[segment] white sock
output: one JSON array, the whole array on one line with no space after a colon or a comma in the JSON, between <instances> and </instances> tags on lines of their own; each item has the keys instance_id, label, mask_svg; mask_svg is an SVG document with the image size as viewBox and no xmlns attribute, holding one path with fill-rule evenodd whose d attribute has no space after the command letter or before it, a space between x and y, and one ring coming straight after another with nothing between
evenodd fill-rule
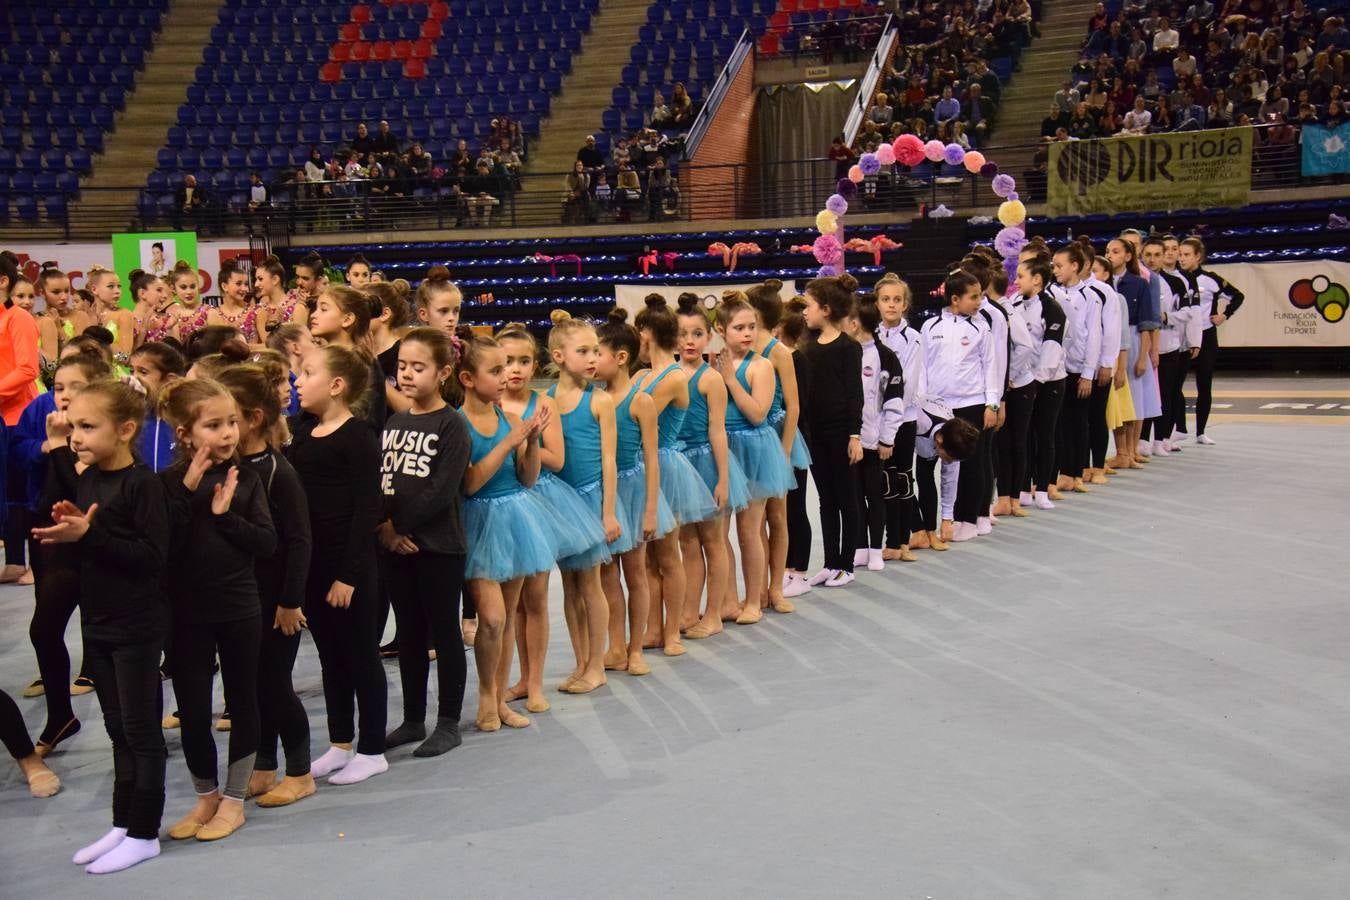
<instances>
[{"instance_id":1,"label":"white sock","mask_svg":"<svg viewBox=\"0 0 1350 900\"><path fill-rule=\"evenodd\" d=\"M853 562L855 566L859 566L866 565L868 561L868 548L863 548L856 549Z\"/></svg>"},{"instance_id":2,"label":"white sock","mask_svg":"<svg viewBox=\"0 0 1350 900\"><path fill-rule=\"evenodd\" d=\"M160 853L160 843L157 838L147 839L128 838L121 841L111 850L86 867L86 872L94 875L111 873L124 870L147 860L157 857Z\"/></svg>"},{"instance_id":3,"label":"white sock","mask_svg":"<svg viewBox=\"0 0 1350 900\"><path fill-rule=\"evenodd\" d=\"M991 517L986 516L977 518L976 528L979 535L986 535L992 532L993 528Z\"/></svg>"},{"instance_id":4,"label":"white sock","mask_svg":"<svg viewBox=\"0 0 1350 900\"><path fill-rule=\"evenodd\" d=\"M311 774L317 779L331 774L347 766L356 754L354 750L332 746L311 764Z\"/></svg>"},{"instance_id":5,"label":"white sock","mask_svg":"<svg viewBox=\"0 0 1350 900\"><path fill-rule=\"evenodd\" d=\"M1039 491L1034 494L1034 504L1036 508L1046 510L1054 509L1055 505L1049 498L1047 492Z\"/></svg>"},{"instance_id":6,"label":"white sock","mask_svg":"<svg viewBox=\"0 0 1350 900\"><path fill-rule=\"evenodd\" d=\"M868 549L866 552L866 565L869 570L874 571L883 571L885 568L885 561L881 549Z\"/></svg>"},{"instance_id":7,"label":"white sock","mask_svg":"<svg viewBox=\"0 0 1350 900\"><path fill-rule=\"evenodd\" d=\"M1024 491L1025 492L1020 492L1018 501L1019 505L1024 506L1032 505L1033 501L1032 494Z\"/></svg>"},{"instance_id":8,"label":"white sock","mask_svg":"<svg viewBox=\"0 0 1350 900\"><path fill-rule=\"evenodd\" d=\"M955 542L962 542L971 540L978 536L979 532L975 524L963 522L957 522L954 526L952 540Z\"/></svg>"},{"instance_id":9,"label":"white sock","mask_svg":"<svg viewBox=\"0 0 1350 900\"><path fill-rule=\"evenodd\" d=\"M387 772L389 767L386 758L383 754L376 755L356 754L347 765L329 778L329 784L345 785L359 783L373 776Z\"/></svg>"},{"instance_id":10,"label":"white sock","mask_svg":"<svg viewBox=\"0 0 1350 900\"><path fill-rule=\"evenodd\" d=\"M88 865L117 846L126 838L127 832L126 828L115 827L93 843L77 851L71 861L76 865Z\"/></svg>"}]
</instances>

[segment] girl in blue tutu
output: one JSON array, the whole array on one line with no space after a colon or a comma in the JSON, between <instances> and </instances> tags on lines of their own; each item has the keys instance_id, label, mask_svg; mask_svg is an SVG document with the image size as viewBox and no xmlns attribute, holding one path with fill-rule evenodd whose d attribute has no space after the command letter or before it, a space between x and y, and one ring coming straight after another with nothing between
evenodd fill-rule
<instances>
[{"instance_id":1,"label":"girl in blue tutu","mask_svg":"<svg viewBox=\"0 0 1350 900\"><path fill-rule=\"evenodd\" d=\"M767 421L779 435L782 448L794 472L809 469L810 456L799 428L801 408L793 352L774 335L783 318L782 281L771 279L747 291L747 297L759 319L755 351L773 365L775 379L774 394ZM766 602L778 613L791 613L796 607L784 595L789 538L787 497L766 500L768 576Z\"/></svg>"},{"instance_id":2,"label":"girl in blue tutu","mask_svg":"<svg viewBox=\"0 0 1350 900\"><path fill-rule=\"evenodd\" d=\"M548 532L548 513L535 495L528 490L538 478L540 463L538 438L549 422L551 411L543 408L524 421L498 408L504 386L505 355L496 342L460 326L460 355L455 375L465 397L459 411L468 425L471 449L464 485L463 522L468 550L464 574L477 611L478 627L474 646L479 682L478 728L497 732L503 724L515 728L528 727L529 720L507 707L504 695L510 662L502 649L511 631L510 611L516 609L525 578L552 569L558 544Z\"/></svg>"},{"instance_id":3,"label":"girl in blue tutu","mask_svg":"<svg viewBox=\"0 0 1350 900\"><path fill-rule=\"evenodd\" d=\"M681 367L687 382L688 404L679 435L682 452L710 491L716 511L712 517L681 527L680 541L686 579L683 630L688 639L705 639L722 631L724 618L733 620L739 615L729 540L730 514L745 509L750 501L747 479L738 461L729 452L726 424L728 397L723 377L704 358L713 330L698 295L686 292L678 300L678 343ZM700 601L706 580L708 600L705 613L700 617Z\"/></svg>"},{"instance_id":4,"label":"girl in blue tutu","mask_svg":"<svg viewBox=\"0 0 1350 900\"><path fill-rule=\"evenodd\" d=\"M642 659L643 642L650 608L650 593L645 552L646 544L673 531L676 523L671 510L660 490L657 412L655 403L630 376L631 367L638 357L640 339L635 329L626 322L627 311L617 307L609 312L607 321L596 330L601 350L597 358L596 378L606 383L605 391L615 404L617 477L616 508L622 534L608 545L614 559L602 568L602 578L609 605L609 650L605 658L605 667L640 676L650 670ZM623 588L620 583L620 563L627 590L628 633L625 640ZM678 649L672 656L684 652L677 640Z\"/></svg>"},{"instance_id":5,"label":"girl in blue tutu","mask_svg":"<svg viewBox=\"0 0 1350 900\"><path fill-rule=\"evenodd\" d=\"M678 526L693 525L713 517L717 510L711 491L681 450L680 433L690 405L688 377L675 358L679 321L661 294L648 295L645 307L635 318L640 341L639 358L649 367L636 377L641 391L651 397L657 412L659 475L661 493L670 505ZM680 528L675 528L651 544L652 556L648 566L652 605L648 617L644 647L663 647L667 657L683 654L680 635L687 590L680 545Z\"/></svg>"},{"instance_id":6,"label":"girl in blue tutu","mask_svg":"<svg viewBox=\"0 0 1350 900\"><path fill-rule=\"evenodd\" d=\"M550 315L554 324L549 336L549 355L559 371L559 382L547 392L555 405L562 428L566 456L557 476L576 490L594 514L600 516L607 543L557 560L563 576L564 610L577 663L574 671L558 688L566 693L587 693L606 683L604 662L608 624L608 604L601 581L600 566L610 560L608 541L619 539L622 531L616 512L617 467L615 457L617 434L614 405L607 393L593 389L591 382L596 373L599 344L594 328L586 322L572 319L566 311L556 310Z\"/></svg>"},{"instance_id":7,"label":"girl in blue tutu","mask_svg":"<svg viewBox=\"0 0 1350 900\"><path fill-rule=\"evenodd\" d=\"M533 490L549 511L549 531L560 540L559 557L567 557L606 547L607 541L599 515L590 508L574 488L555 474L564 467L565 453L562 425L553 399L530 388L537 367L538 347L532 335L522 324L508 324L495 336L506 357L504 393L500 404L505 411L527 420L540 409L549 408L550 420L541 434L540 456L541 470ZM541 572L527 578L522 589L520 607L516 612L515 642L519 651L521 679L506 691L507 703L525 697L527 711L537 713L547 711L550 706L543 693L542 679L549 632L547 607L549 572ZM503 645L508 661L511 654L511 634Z\"/></svg>"},{"instance_id":8,"label":"girl in blue tutu","mask_svg":"<svg viewBox=\"0 0 1350 900\"><path fill-rule=\"evenodd\" d=\"M729 448L741 465L748 479L750 504L737 514L737 534L747 599L736 620L738 624L755 624L762 618L762 601L767 589L766 557L763 535L766 500L785 496L796 483L778 435L766 419L771 409L776 382L772 364L755 351L759 318L742 291L725 291L717 313L717 328L726 345L718 359L718 368L729 393L726 422Z\"/></svg>"}]
</instances>

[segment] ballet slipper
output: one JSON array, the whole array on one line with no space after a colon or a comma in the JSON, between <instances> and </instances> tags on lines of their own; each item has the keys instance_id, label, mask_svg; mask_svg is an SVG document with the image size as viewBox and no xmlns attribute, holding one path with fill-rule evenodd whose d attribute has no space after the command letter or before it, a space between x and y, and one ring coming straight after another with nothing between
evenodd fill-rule
<instances>
[{"instance_id":1,"label":"ballet slipper","mask_svg":"<svg viewBox=\"0 0 1350 900\"><path fill-rule=\"evenodd\" d=\"M17 583L22 576L29 571L26 567L15 565L5 565L0 571L0 584Z\"/></svg>"},{"instance_id":2,"label":"ballet slipper","mask_svg":"<svg viewBox=\"0 0 1350 900\"><path fill-rule=\"evenodd\" d=\"M616 671L626 671L628 664L628 658L622 650L612 650L606 654L603 664L605 670ZM643 649L647 649L645 645Z\"/></svg>"},{"instance_id":3,"label":"ballet slipper","mask_svg":"<svg viewBox=\"0 0 1350 900\"><path fill-rule=\"evenodd\" d=\"M1129 469L1143 469L1145 466L1136 459L1131 459L1125 467Z\"/></svg>"},{"instance_id":4,"label":"ballet slipper","mask_svg":"<svg viewBox=\"0 0 1350 900\"><path fill-rule=\"evenodd\" d=\"M551 707L547 700L542 697L528 699L525 707L528 712L535 714L543 713L549 711Z\"/></svg>"},{"instance_id":5,"label":"ballet slipper","mask_svg":"<svg viewBox=\"0 0 1350 900\"><path fill-rule=\"evenodd\" d=\"M1109 483L1105 475L1099 472L1095 472L1088 480L1088 483L1095 485L1105 485Z\"/></svg>"},{"instance_id":6,"label":"ballet slipper","mask_svg":"<svg viewBox=\"0 0 1350 900\"><path fill-rule=\"evenodd\" d=\"M219 794L199 796L193 809L168 829L168 836L174 840L185 840L195 837L202 827L216 816L221 802Z\"/></svg>"},{"instance_id":7,"label":"ballet slipper","mask_svg":"<svg viewBox=\"0 0 1350 900\"><path fill-rule=\"evenodd\" d=\"M991 507L991 516L1000 516L1011 515L1013 507L1010 499L1005 498L1001 498Z\"/></svg>"},{"instance_id":8,"label":"ballet slipper","mask_svg":"<svg viewBox=\"0 0 1350 900\"><path fill-rule=\"evenodd\" d=\"M723 626L720 618L716 618L713 624L709 624L702 621L688 629L682 637L692 640L701 640L709 638L723 631Z\"/></svg>"},{"instance_id":9,"label":"ballet slipper","mask_svg":"<svg viewBox=\"0 0 1350 900\"><path fill-rule=\"evenodd\" d=\"M913 534L909 545L910 549L930 549L929 538L929 533L925 531L920 531Z\"/></svg>"},{"instance_id":10,"label":"ballet slipper","mask_svg":"<svg viewBox=\"0 0 1350 900\"><path fill-rule=\"evenodd\" d=\"M526 697L528 693L522 681L518 683L506 689L504 696L504 702L514 702Z\"/></svg>"},{"instance_id":11,"label":"ballet slipper","mask_svg":"<svg viewBox=\"0 0 1350 900\"><path fill-rule=\"evenodd\" d=\"M1064 499L1062 491L1057 485L1050 485L1047 492L1050 499L1056 501ZM1072 482L1069 487L1063 490L1072 490Z\"/></svg>"},{"instance_id":12,"label":"ballet slipper","mask_svg":"<svg viewBox=\"0 0 1350 900\"><path fill-rule=\"evenodd\" d=\"M721 613L721 619L723 623L731 622L735 622L741 614L745 604L737 599L733 598L735 605L733 612L731 606L725 606Z\"/></svg>"},{"instance_id":13,"label":"ballet slipper","mask_svg":"<svg viewBox=\"0 0 1350 900\"><path fill-rule=\"evenodd\" d=\"M663 638L659 635L652 637L644 637L642 646L644 650L651 650L660 649L664 643Z\"/></svg>"},{"instance_id":14,"label":"ballet slipper","mask_svg":"<svg viewBox=\"0 0 1350 900\"><path fill-rule=\"evenodd\" d=\"M32 797L42 799L55 795L61 788L60 778L35 755L19 761L19 765L24 775Z\"/></svg>"},{"instance_id":15,"label":"ballet slipper","mask_svg":"<svg viewBox=\"0 0 1350 900\"><path fill-rule=\"evenodd\" d=\"M245 818L242 801L223 799L215 815L197 831L195 836L198 841L205 842L217 841L228 837L245 824Z\"/></svg>"},{"instance_id":16,"label":"ballet slipper","mask_svg":"<svg viewBox=\"0 0 1350 900\"><path fill-rule=\"evenodd\" d=\"M524 716L510 709L503 704L499 709L498 714L498 718L502 725L515 729L522 729L530 726L531 720Z\"/></svg>"},{"instance_id":17,"label":"ballet slipper","mask_svg":"<svg viewBox=\"0 0 1350 900\"><path fill-rule=\"evenodd\" d=\"M918 560L918 557L913 553L909 547L902 547L899 552L900 552L899 560L903 562L914 562Z\"/></svg>"},{"instance_id":18,"label":"ballet slipper","mask_svg":"<svg viewBox=\"0 0 1350 900\"><path fill-rule=\"evenodd\" d=\"M1010 515L1015 518L1029 517L1030 515L1020 503L1014 503L1011 508Z\"/></svg>"},{"instance_id":19,"label":"ballet slipper","mask_svg":"<svg viewBox=\"0 0 1350 900\"><path fill-rule=\"evenodd\" d=\"M44 758L54 751L60 743L80 732L81 724L77 718L70 718L58 731L52 739L39 739L35 746L35 753L40 758Z\"/></svg>"},{"instance_id":20,"label":"ballet slipper","mask_svg":"<svg viewBox=\"0 0 1350 900\"><path fill-rule=\"evenodd\" d=\"M255 770L252 774L246 792L246 798L255 798L268 793L276 788L281 782L277 775L276 770Z\"/></svg>"},{"instance_id":21,"label":"ballet slipper","mask_svg":"<svg viewBox=\"0 0 1350 900\"><path fill-rule=\"evenodd\" d=\"M781 614L790 614L796 611L795 604L786 598L780 595L776 600L771 595L770 600L770 608L775 612Z\"/></svg>"},{"instance_id":22,"label":"ballet slipper","mask_svg":"<svg viewBox=\"0 0 1350 900\"><path fill-rule=\"evenodd\" d=\"M1082 479L1076 479L1073 486L1073 492L1078 493L1091 493L1090 489L1084 485Z\"/></svg>"},{"instance_id":23,"label":"ballet slipper","mask_svg":"<svg viewBox=\"0 0 1350 900\"><path fill-rule=\"evenodd\" d=\"M594 683L582 677L578 677L570 682L564 690L568 694L584 694L592 692L599 688L604 683L598 684Z\"/></svg>"},{"instance_id":24,"label":"ballet slipper","mask_svg":"<svg viewBox=\"0 0 1350 900\"><path fill-rule=\"evenodd\" d=\"M568 692L568 686L580 677L580 673L573 673L557 686L557 690L560 692Z\"/></svg>"},{"instance_id":25,"label":"ballet slipper","mask_svg":"<svg viewBox=\"0 0 1350 900\"><path fill-rule=\"evenodd\" d=\"M902 550L887 548L883 550L883 560L888 561L898 561L902 559Z\"/></svg>"},{"instance_id":26,"label":"ballet slipper","mask_svg":"<svg viewBox=\"0 0 1350 900\"><path fill-rule=\"evenodd\" d=\"M1059 491L1070 490L1072 487L1073 481L1072 477L1061 475L1051 487L1052 490L1061 490Z\"/></svg>"},{"instance_id":27,"label":"ballet slipper","mask_svg":"<svg viewBox=\"0 0 1350 900\"><path fill-rule=\"evenodd\" d=\"M663 648L663 654L667 657L677 657L685 655L687 651L683 645L677 642L666 643Z\"/></svg>"},{"instance_id":28,"label":"ballet slipper","mask_svg":"<svg viewBox=\"0 0 1350 900\"><path fill-rule=\"evenodd\" d=\"M954 520L944 519L941 523L939 535L942 542L951 542L954 532Z\"/></svg>"},{"instance_id":29,"label":"ballet slipper","mask_svg":"<svg viewBox=\"0 0 1350 900\"><path fill-rule=\"evenodd\" d=\"M500 718L495 715L484 716L480 715L476 720L476 724L479 730L483 732L495 732L500 730L502 726Z\"/></svg>"},{"instance_id":30,"label":"ballet slipper","mask_svg":"<svg viewBox=\"0 0 1350 900\"><path fill-rule=\"evenodd\" d=\"M948 543L937 535L932 532L928 532L928 537L930 548L935 551L947 551L949 547Z\"/></svg>"},{"instance_id":31,"label":"ballet slipper","mask_svg":"<svg viewBox=\"0 0 1350 900\"><path fill-rule=\"evenodd\" d=\"M30 586L35 584L35 577L31 568L28 568L14 583L21 586Z\"/></svg>"},{"instance_id":32,"label":"ballet slipper","mask_svg":"<svg viewBox=\"0 0 1350 900\"><path fill-rule=\"evenodd\" d=\"M651 668L645 661L639 653L628 660L627 672L630 676L639 677L647 675L651 673Z\"/></svg>"},{"instance_id":33,"label":"ballet slipper","mask_svg":"<svg viewBox=\"0 0 1350 900\"><path fill-rule=\"evenodd\" d=\"M290 805L310 796L316 792L316 782L310 773L300 776L286 776L271 790L257 798L256 805L263 808L275 808Z\"/></svg>"},{"instance_id":34,"label":"ballet slipper","mask_svg":"<svg viewBox=\"0 0 1350 900\"><path fill-rule=\"evenodd\" d=\"M762 610L746 608L741 613L735 620L736 624L741 625L750 625L758 623L762 620Z\"/></svg>"}]
</instances>

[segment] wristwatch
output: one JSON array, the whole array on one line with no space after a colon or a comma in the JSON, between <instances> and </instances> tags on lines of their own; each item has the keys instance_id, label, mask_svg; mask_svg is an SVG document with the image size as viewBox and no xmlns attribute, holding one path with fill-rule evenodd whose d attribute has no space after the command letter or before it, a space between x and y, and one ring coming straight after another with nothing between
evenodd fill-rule
<instances>
[{"instance_id":1,"label":"wristwatch","mask_svg":"<svg viewBox=\"0 0 1350 900\"><path fill-rule=\"evenodd\" d=\"M1000 410L1000 404L996 402L994 403L985 404L987 408L996 413Z\"/></svg>"}]
</instances>

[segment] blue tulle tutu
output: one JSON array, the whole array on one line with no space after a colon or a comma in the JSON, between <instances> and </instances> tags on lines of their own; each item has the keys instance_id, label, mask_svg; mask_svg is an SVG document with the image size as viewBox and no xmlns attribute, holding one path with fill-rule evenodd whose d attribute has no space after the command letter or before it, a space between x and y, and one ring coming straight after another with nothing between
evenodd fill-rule
<instances>
[{"instance_id":1,"label":"blue tulle tutu","mask_svg":"<svg viewBox=\"0 0 1350 900\"><path fill-rule=\"evenodd\" d=\"M587 510L589 516L601 523L600 542L573 555L563 557L558 560L558 568L563 571L582 571L608 562L612 559L608 544L604 539L603 517L603 480L597 480L576 490L577 495Z\"/></svg>"},{"instance_id":2,"label":"blue tulle tutu","mask_svg":"<svg viewBox=\"0 0 1350 900\"><path fill-rule=\"evenodd\" d=\"M679 449L671 447L659 450L660 478L661 492L671 509L677 524L681 525L698 523L713 517L718 511L711 492L698 472Z\"/></svg>"},{"instance_id":3,"label":"blue tulle tutu","mask_svg":"<svg viewBox=\"0 0 1350 900\"><path fill-rule=\"evenodd\" d=\"M465 578L501 582L552 570L558 555L556 538L549 533L550 512L544 503L532 491L521 490L489 498L466 497L463 503L463 522L468 550L465 566Z\"/></svg>"},{"instance_id":4,"label":"blue tulle tutu","mask_svg":"<svg viewBox=\"0 0 1350 900\"><path fill-rule=\"evenodd\" d=\"M573 487L546 470L540 474L533 490L550 513L548 531L555 536L557 557L564 558L582 554L598 546L603 548L606 544L604 529L599 517Z\"/></svg>"},{"instance_id":5,"label":"blue tulle tutu","mask_svg":"<svg viewBox=\"0 0 1350 900\"><path fill-rule=\"evenodd\" d=\"M729 446L732 454L740 463L747 479L751 501L784 496L796 486L795 476L783 452L779 436L770 425L764 424L759 427L728 432Z\"/></svg>"},{"instance_id":6,"label":"blue tulle tutu","mask_svg":"<svg viewBox=\"0 0 1350 900\"><path fill-rule=\"evenodd\" d=\"M751 503L748 482L742 467L734 454L728 453L728 505L717 512L722 515L745 509ZM718 479L717 467L710 444L704 444L683 450L686 458L701 477L710 493L716 490Z\"/></svg>"},{"instance_id":7,"label":"blue tulle tutu","mask_svg":"<svg viewBox=\"0 0 1350 900\"><path fill-rule=\"evenodd\" d=\"M646 492L646 469L640 465L619 473L616 489L616 515L619 520L622 532L619 538L609 544L609 552L616 557L633 549L643 541L643 521L647 499ZM667 499L663 495L658 497L656 531L652 538L661 538L676 528L675 518Z\"/></svg>"},{"instance_id":8,"label":"blue tulle tutu","mask_svg":"<svg viewBox=\"0 0 1350 900\"><path fill-rule=\"evenodd\" d=\"M811 462L811 457L799 427L794 434L794 439L791 449L790 464L791 468L804 470L809 469ZM781 410L778 414L769 418L768 422L778 434L781 442L783 427L786 417L786 412Z\"/></svg>"}]
</instances>

